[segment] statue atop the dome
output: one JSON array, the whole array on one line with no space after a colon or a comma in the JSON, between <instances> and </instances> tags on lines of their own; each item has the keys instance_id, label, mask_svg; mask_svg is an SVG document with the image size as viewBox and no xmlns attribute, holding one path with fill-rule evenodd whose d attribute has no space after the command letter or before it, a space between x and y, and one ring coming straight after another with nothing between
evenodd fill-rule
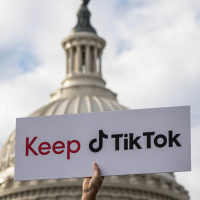
<instances>
[{"instance_id":1,"label":"statue atop the dome","mask_svg":"<svg viewBox=\"0 0 200 200\"><path fill-rule=\"evenodd\" d=\"M97 34L95 29L94 29L90 23L90 15L91 15L89 10L87 6L89 4L90 0L82 0L82 3L79 9L77 14L78 20L77 24L73 29L72 31L73 33L78 32L88 32L92 33Z\"/></svg>"},{"instance_id":2,"label":"statue atop the dome","mask_svg":"<svg viewBox=\"0 0 200 200\"><path fill-rule=\"evenodd\" d=\"M82 4L83 6L87 6L90 0L82 0Z\"/></svg>"}]
</instances>

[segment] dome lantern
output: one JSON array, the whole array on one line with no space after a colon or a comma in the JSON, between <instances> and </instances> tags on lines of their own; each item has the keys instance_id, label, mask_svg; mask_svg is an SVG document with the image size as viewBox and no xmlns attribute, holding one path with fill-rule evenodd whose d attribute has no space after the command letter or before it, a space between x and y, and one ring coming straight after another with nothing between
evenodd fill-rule
<instances>
[{"instance_id":1,"label":"dome lantern","mask_svg":"<svg viewBox=\"0 0 200 200\"><path fill-rule=\"evenodd\" d=\"M97 35L95 30L90 24L90 13L87 7L89 1L84 0L77 14L78 18L78 22L77 24L69 36L63 40L62 45L65 51L67 57L66 76L65 80L61 83L63 88L74 86L90 85L100 87L105 87L105 82L102 77L102 56L103 50L106 44L105 40Z\"/></svg>"}]
</instances>

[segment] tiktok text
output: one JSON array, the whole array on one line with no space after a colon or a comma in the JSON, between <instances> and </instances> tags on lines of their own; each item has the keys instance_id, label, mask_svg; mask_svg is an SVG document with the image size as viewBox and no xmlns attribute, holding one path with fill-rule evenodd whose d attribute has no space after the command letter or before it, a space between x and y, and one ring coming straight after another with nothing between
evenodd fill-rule
<instances>
[{"instance_id":1,"label":"tiktok text","mask_svg":"<svg viewBox=\"0 0 200 200\"><path fill-rule=\"evenodd\" d=\"M116 151L121 150L129 150L137 149L150 148L154 145L156 147L161 148L166 146L171 147L181 147L181 144L179 140L178 142L178 138L182 135L180 134L174 134L172 130L168 131L168 136L161 134L157 134L157 136L155 132L143 132L142 136L137 136L136 137L134 133L117 134L113 134L110 136L113 141L114 145ZM98 152L103 148L103 144L104 140L109 139L109 135L105 134L103 130L99 130L99 138L98 136L99 143L96 138L90 141L89 145L89 149L93 152ZM145 140L146 145L144 146L141 145L141 140ZM120 150L120 146L122 146L122 147ZM97 148L97 142L98 146Z\"/></svg>"}]
</instances>

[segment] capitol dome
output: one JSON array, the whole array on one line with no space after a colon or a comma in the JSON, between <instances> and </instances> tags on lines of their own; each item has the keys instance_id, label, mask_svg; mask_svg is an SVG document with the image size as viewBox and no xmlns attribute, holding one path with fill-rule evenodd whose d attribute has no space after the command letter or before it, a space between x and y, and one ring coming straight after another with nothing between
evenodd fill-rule
<instances>
[{"instance_id":1,"label":"capitol dome","mask_svg":"<svg viewBox=\"0 0 200 200\"><path fill-rule=\"evenodd\" d=\"M106 83L102 77L101 66L102 53L106 43L104 39L98 36L96 30L90 25L90 13L86 4L83 3L78 12L78 23L72 31L70 36L63 40L63 47L67 55L67 60L66 77L62 84L61 88L51 94L51 102L29 115L33 117L42 116L70 114L94 112L112 111L117 110L123 110L128 109L117 102L117 95L106 87ZM14 172L14 164L15 132L14 130L0 151L0 200L55 200L76 200L81 199L81 195L82 179L76 178L66 179L40 180L13 182ZM105 178L101 191L99 192L98 199L107 200L117 199L120 200L189 200L188 192L181 185L176 182L175 177L173 173L160 173L158 174L126 175L127 176L111 176Z\"/></svg>"}]
</instances>

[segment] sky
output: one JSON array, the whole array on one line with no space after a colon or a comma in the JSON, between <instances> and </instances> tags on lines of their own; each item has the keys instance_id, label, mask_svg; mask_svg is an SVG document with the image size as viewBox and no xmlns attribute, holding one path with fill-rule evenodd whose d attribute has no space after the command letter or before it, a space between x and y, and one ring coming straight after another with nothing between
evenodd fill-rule
<instances>
[{"instance_id":1,"label":"sky","mask_svg":"<svg viewBox=\"0 0 200 200\"><path fill-rule=\"evenodd\" d=\"M185 186L189 192L192 200L200 199L199 185L200 175L200 158L199 154L200 128L200 54L200 0L195 0L92 0L89 6L92 13L92 23L100 36L106 39L107 43L103 56L103 77L107 82L107 87L118 93L118 101L123 105L132 109L136 108L163 107L187 105L191 105L192 143L192 171L176 173L177 181ZM68 36L71 30L76 24L76 14L81 0L0 0L0 25L1 29L0 36L0 148L15 128L15 118L24 117L50 101L49 94L59 88L65 76L66 57L61 45L61 41Z\"/></svg>"}]
</instances>

